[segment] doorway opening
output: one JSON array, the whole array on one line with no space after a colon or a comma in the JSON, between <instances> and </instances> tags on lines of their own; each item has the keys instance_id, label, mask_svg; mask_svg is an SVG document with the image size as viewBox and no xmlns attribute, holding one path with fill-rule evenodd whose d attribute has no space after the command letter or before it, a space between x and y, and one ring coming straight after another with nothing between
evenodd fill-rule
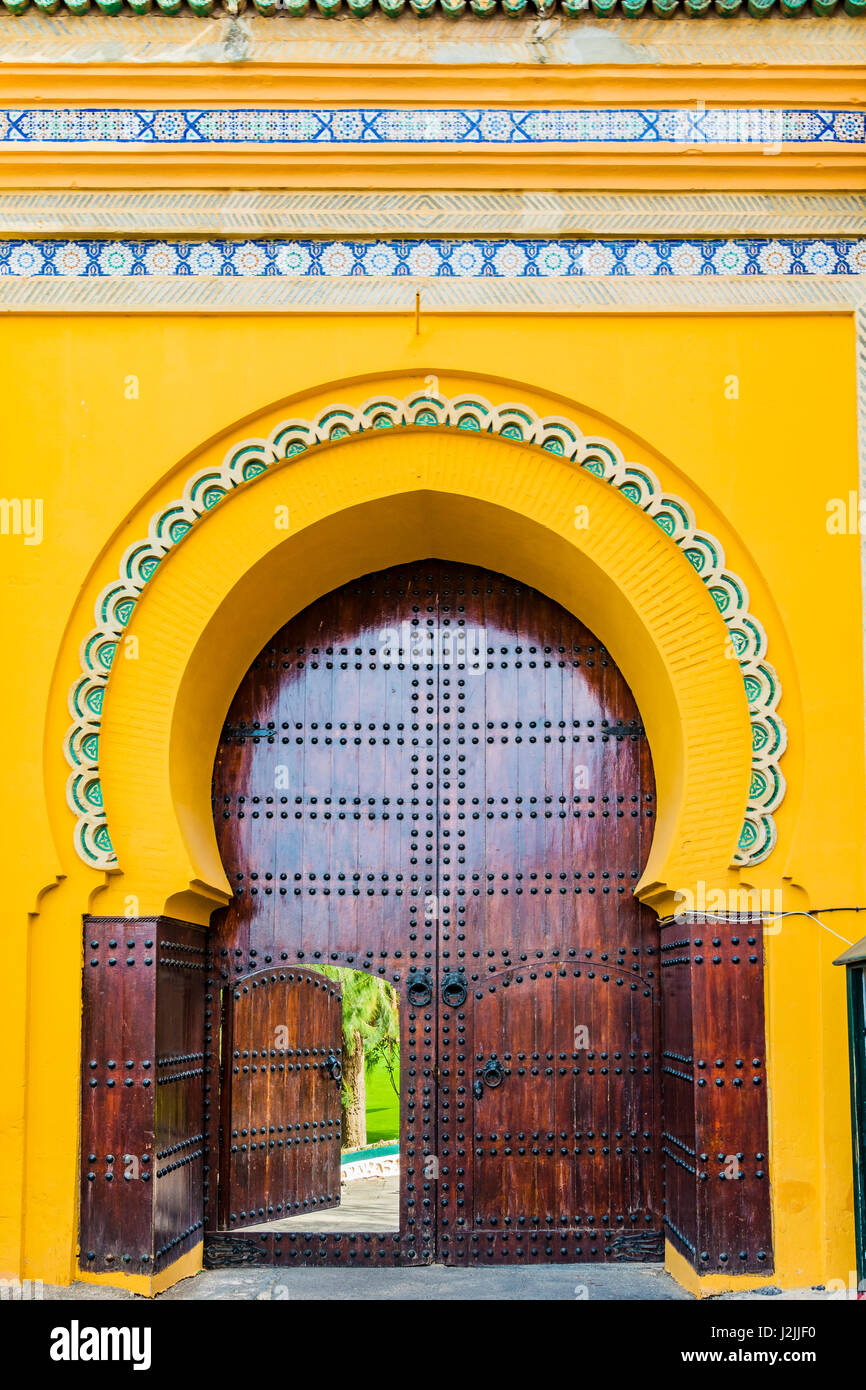
<instances>
[{"instance_id":1,"label":"doorway opening","mask_svg":"<svg viewBox=\"0 0 866 1390\"><path fill-rule=\"evenodd\" d=\"M358 973L400 1017L398 1066L388 1078L400 1092L398 1223L385 1229L343 1226L333 1140L314 1149L331 1157L328 1180L308 1192L259 1188L255 1200L208 1215L207 1262L530 1262L662 1259L660 1004L657 920L633 895L649 851L655 820L655 783L645 731L630 691L604 645L570 613L519 581L475 567L432 559L362 577L311 605L277 633L247 672L228 713L214 769L213 802L218 841L235 899L215 920L213 945L224 998L243 992L245 977L266 973L272 989L320 999L321 1026L308 1043L326 1108L307 1117L320 1137L350 1124L334 1080L321 1066L339 1046L342 1077L352 1066L343 1012ZM254 1025L241 1008L231 1050L253 1051ZM235 1119L223 1109L223 1144L212 1160L222 1183ZM273 1103L254 1125L267 1146L280 1138ZM379 1067L364 1074L372 1098L383 1094ZM230 1094L235 1081L223 1065L223 1087Z\"/></svg>"},{"instance_id":2,"label":"doorway opening","mask_svg":"<svg viewBox=\"0 0 866 1390\"><path fill-rule=\"evenodd\" d=\"M253 1220L246 1228L252 1233L398 1233L400 1228L400 1017L398 992L389 982L363 972L339 966L315 966L311 969L333 983L341 998L339 1042L331 1029L322 1079L323 1102L317 1108L306 1084L324 1048L289 1046L290 1040L301 1041L288 1016L285 1023L270 1020L277 1063L270 1062L271 1081L275 1070L288 1081L279 1094L262 1098L268 1150L279 1149L282 1130L296 1129L283 1180L264 1172L262 1185L268 1221ZM281 1186L282 1214L273 1213L276 1183ZM339 1127L334 1122L333 1089L339 1095ZM318 1157L319 1182L310 1181ZM286 1060L287 1072L279 1072L283 1058L297 1060ZM258 1127L252 1119L247 1123L254 1132ZM317 1134L324 1118L326 1129Z\"/></svg>"}]
</instances>

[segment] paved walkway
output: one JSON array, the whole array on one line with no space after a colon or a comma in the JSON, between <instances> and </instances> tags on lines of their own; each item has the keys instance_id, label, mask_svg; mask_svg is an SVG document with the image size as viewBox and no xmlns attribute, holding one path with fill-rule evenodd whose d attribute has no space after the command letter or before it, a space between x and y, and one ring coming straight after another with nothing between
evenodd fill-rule
<instances>
[{"instance_id":1,"label":"paved walkway","mask_svg":"<svg viewBox=\"0 0 866 1390\"><path fill-rule=\"evenodd\" d=\"M208 1271L185 1280L161 1296L161 1301L230 1300L354 1301L359 1300L493 1300L524 1301L626 1300L637 1299L690 1301L690 1297L658 1265L574 1265L546 1265L529 1269L517 1266L478 1269L448 1268L436 1265L413 1269L262 1268ZM45 1287L44 1296L49 1299L130 1299L135 1296L123 1291L78 1283L65 1288Z\"/></svg>"},{"instance_id":2,"label":"paved walkway","mask_svg":"<svg viewBox=\"0 0 866 1390\"><path fill-rule=\"evenodd\" d=\"M251 1232L277 1232L298 1231L315 1233L322 1232L390 1233L399 1231L399 1175L383 1177L361 1178L346 1184L342 1189L340 1205L312 1215L308 1213L245 1228Z\"/></svg>"},{"instance_id":3,"label":"paved walkway","mask_svg":"<svg viewBox=\"0 0 866 1390\"><path fill-rule=\"evenodd\" d=\"M575 1264L532 1267L512 1266L463 1269L436 1265L414 1269L263 1268L207 1271L185 1280L162 1295L160 1301L228 1300L235 1301L277 1300L298 1301L453 1301L471 1300L538 1301L693 1301L659 1264L610 1265ZM137 1296L115 1289L76 1283L67 1287L45 1286L42 1296L50 1300L131 1300ZM723 1296L725 1300L752 1301L824 1300L829 1296L821 1289L780 1290L773 1288L759 1292Z\"/></svg>"},{"instance_id":4,"label":"paved walkway","mask_svg":"<svg viewBox=\"0 0 866 1390\"><path fill-rule=\"evenodd\" d=\"M235 1300L344 1301L453 1301L472 1300L537 1301L693 1301L659 1264L610 1265L574 1264L532 1267L511 1266L463 1269L436 1265L413 1269L335 1269L308 1268L279 1270L271 1268L207 1271L181 1282L160 1297L160 1301ZM137 1296L115 1289L77 1283L67 1287L44 1286L43 1297L49 1300L131 1300ZM820 1288L781 1291L771 1286L763 1291L723 1295L720 1301L820 1301L839 1297Z\"/></svg>"}]
</instances>

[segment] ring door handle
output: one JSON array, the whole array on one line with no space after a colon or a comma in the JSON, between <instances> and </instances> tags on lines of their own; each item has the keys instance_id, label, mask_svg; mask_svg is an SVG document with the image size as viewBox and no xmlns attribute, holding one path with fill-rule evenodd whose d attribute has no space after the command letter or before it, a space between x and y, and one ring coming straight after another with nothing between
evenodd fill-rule
<instances>
[{"instance_id":1,"label":"ring door handle","mask_svg":"<svg viewBox=\"0 0 866 1390\"><path fill-rule=\"evenodd\" d=\"M432 996L432 986L428 975L422 970L414 968L408 972L406 987L407 1000L410 1006L414 1008L423 1007L431 1002Z\"/></svg>"},{"instance_id":2,"label":"ring door handle","mask_svg":"<svg viewBox=\"0 0 866 1390\"><path fill-rule=\"evenodd\" d=\"M333 1049L329 1049L326 1061L326 1066L332 1079L337 1083L341 1083L342 1077L342 1064L340 1058L334 1053Z\"/></svg>"},{"instance_id":3,"label":"ring door handle","mask_svg":"<svg viewBox=\"0 0 866 1390\"><path fill-rule=\"evenodd\" d=\"M473 1085L473 1093L476 1099L480 1100L483 1095L485 1086L492 1089L499 1087L507 1075L501 1063L495 1055L491 1056L483 1065Z\"/></svg>"},{"instance_id":4,"label":"ring door handle","mask_svg":"<svg viewBox=\"0 0 866 1390\"><path fill-rule=\"evenodd\" d=\"M441 993L442 1001L447 1007L458 1008L466 1001L467 989L465 978L459 971L448 971L443 976L441 986Z\"/></svg>"},{"instance_id":5,"label":"ring door handle","mask_svg":"<svg viewBox=\"0 0 866 1390\"><path fill-rule=\"evenodd\" d=\"M482 1073L484 1082L489 1088L495 1088L501 1085L504 1079L505 1073L501 1063L495 1056L492 1056L484 1065Z\"/></svg>"}]
</instances>

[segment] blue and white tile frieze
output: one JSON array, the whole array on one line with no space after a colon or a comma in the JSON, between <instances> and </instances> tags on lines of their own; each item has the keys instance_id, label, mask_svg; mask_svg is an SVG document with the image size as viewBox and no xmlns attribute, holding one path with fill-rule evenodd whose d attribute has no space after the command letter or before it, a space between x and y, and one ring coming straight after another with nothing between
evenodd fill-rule
<instances>
[{"instance_id":1,"label":"blue and white tile frieze","mask_svg":"<svg viewBox=\"0 0 866 1390\"><path fill-rule=\"evenodd\" d=\"M866 115L863 111L765 108L565 109L394 109L128 108L33 108L0 110L0 144L122 144L177 145L262 143L267 144L490 144L521 145L574 143L685 144L866 143Z\"/></svg>"},{"instance_id":2,"label":"blue and white tile frieze","mask_svg":"<svg viewBox=\"0 0 866 1390\"><path fill-rule=\"evenodd\" d=\"M866 274L866 239L740 239L597 240L593 241L476 239L456 240L226 240L0 240L0 276L20 277L387 277L478 278L650 276L849 276Z\"/></svg>"}]
</instances>

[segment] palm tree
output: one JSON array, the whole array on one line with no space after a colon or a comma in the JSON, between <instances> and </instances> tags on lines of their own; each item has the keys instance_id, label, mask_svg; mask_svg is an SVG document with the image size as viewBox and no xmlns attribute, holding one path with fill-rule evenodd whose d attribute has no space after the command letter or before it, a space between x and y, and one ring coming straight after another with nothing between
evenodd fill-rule
<instances>
[{"instance_id":1,"label":"palm tree","mask_svg":"<svg viewBox=\"0 0 866 1390\"><path fill-rule=\"evenodd\" d=\"M358 1148L366 1145L366 1072L380 1061L385 1065L393 1088L398 1094L399 1056L399 1004L397 992L384 980L350 968L323 965L313 967L342 985L343 1070L341 1096L343 1148Z\"/></svg>"}]
</instances>

